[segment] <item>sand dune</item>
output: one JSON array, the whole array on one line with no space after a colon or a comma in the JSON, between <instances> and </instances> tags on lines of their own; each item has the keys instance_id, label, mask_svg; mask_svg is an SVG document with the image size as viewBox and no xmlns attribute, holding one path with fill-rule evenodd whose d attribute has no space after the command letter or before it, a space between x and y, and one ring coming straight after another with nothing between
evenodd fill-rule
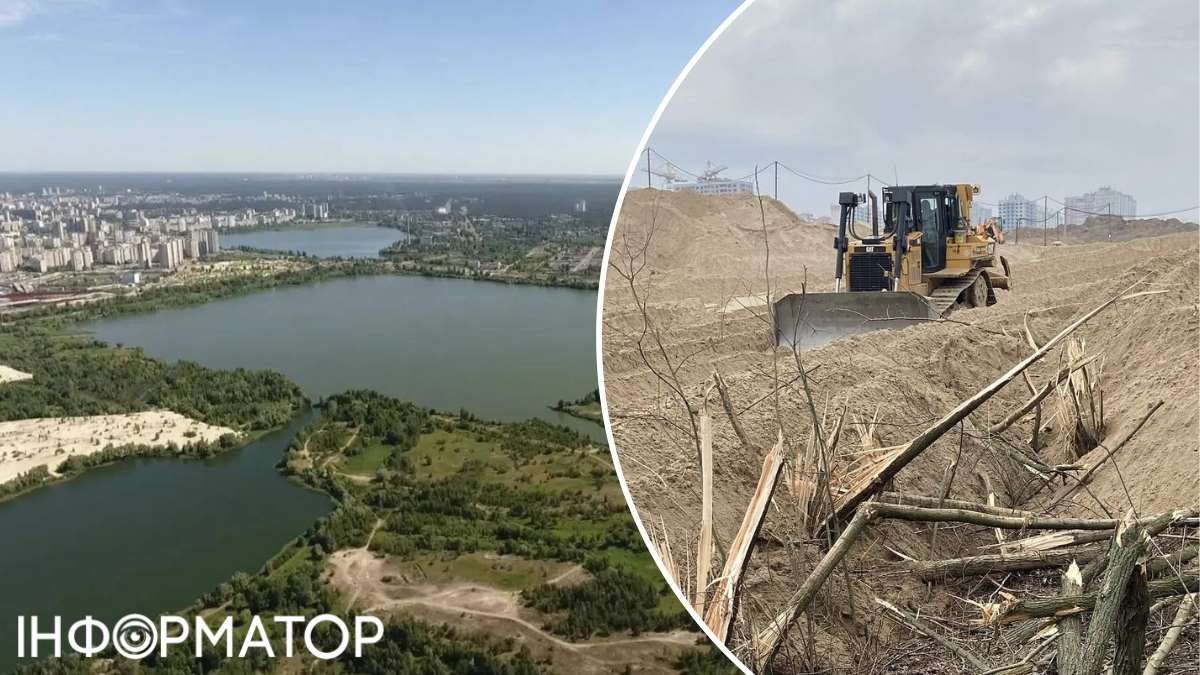
<instances>
[{"instance_id":1,"label":"sand dune","mask_svg":"<svg viewBox=\"0 0 1200 675\"><path fill-rule=\"evenodd\" d=\"M172 442L180 446L201 441L216 442L222 435L235 432L231 428L209 425L170 411L147 411L136 413L79 417L39 418L0 422L0 484L36 467L46 465L53 472L62 461L73 455L86 455L101 451L106 447L136 444L167 447Z\"/></svg>"},{"instance_id":2,"label":"sand dune","mask_svg":"<svg viewBox=\"0 0 1200 675\"><path fill-rule=\"evenodd\" d=\"M4 365L0 364L0 384L32 379L32 375L12 368Z\"/></svg>"}]
</instances>

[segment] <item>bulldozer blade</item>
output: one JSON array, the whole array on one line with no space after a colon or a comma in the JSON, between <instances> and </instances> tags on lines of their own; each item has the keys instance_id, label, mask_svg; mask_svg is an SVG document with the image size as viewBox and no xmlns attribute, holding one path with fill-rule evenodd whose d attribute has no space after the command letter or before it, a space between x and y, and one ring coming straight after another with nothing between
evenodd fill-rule
<instances>
[{"instance_id":1,"label":"bulldozer blade","mask_svg":"<svg viewBox=\"0 0 1200 675\"><path fill-rule=\"evenodd\" d=\"M789 294L774 303L776 345L811 348L848 336L881 329L900 328L937 318L936 313L924 297L908 292L841 292L827 293Z\"/></svg>"}]
</instances>

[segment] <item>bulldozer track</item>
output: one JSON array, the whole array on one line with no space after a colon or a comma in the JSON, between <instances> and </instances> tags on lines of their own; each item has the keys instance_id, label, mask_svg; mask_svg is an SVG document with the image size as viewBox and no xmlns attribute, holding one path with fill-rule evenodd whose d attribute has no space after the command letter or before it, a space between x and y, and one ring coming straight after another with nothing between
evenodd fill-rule
<instances>
[{"instance_id":1,"label":"bulldozer track","mask_svg":"<svg viewBox=\"0 0 1200 675\"><path fill-rule=\"evenodd\" d=\"M981 273L981 269L974 269L965 275L942 285L928 296L928 301L937 317L946 317L958 301L959 296L974 283Z\"/></svg>"}]
</instances>

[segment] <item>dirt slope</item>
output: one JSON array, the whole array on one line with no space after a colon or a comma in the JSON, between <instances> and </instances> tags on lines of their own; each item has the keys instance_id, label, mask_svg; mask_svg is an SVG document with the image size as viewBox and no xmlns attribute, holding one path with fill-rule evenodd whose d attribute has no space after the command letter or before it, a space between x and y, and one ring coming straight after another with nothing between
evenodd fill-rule
<instances>
[{"instance_id":1,"label":"dirt slope","mask_svg":"<svg viewBox=\"0 0 1200 675\"><path fill-rule=\"evenodd\" d=\"M1013 267L1014 288L988 309L957 311L950 321L861 335L801 354L819 411L829 402L848 408L849 444L863 426L854 422L876 418L883 445L900 444L1030 353L1020 330L1027 310L1034 333L1044 340L1087 311L1130 286L1165 292L1118 303L1077 334L1102 358L1102 385L1110 438L1137 422L1153 400L1164 405L1112 463L1099 470L1090 491L1060 506L1058 511L1091 516L1101 508L1154 512L1198 503L1197 412L1200 408L1197 234L1186 233L1124 242L1052 247L1026 245L1003 247ZM763 452L782 425L790 458L808 442L810 419L791 352L773 349L764 307L752 301L769 287L758 200L638 191L626 199L614 241L604 298L603 363L607 403L622 469L642 520L669 535L678 560L694 554L700 500L696 451L680 395L701 411L714 369L723 375L753 447L743 448L715 396L706 399L714 420L716 548L722 552L736 531L758 477ZM790 647L796 671L815 663L867 673L879 666L868 662L906 636L879 616L873 595L901 603L919 600L923 611L966 619L973 610L959 598L986 599L995 586L931 590L902 576L877 574L899 554L918 559L949 557L987 545L992 534L979 528L945 527L934 545L927 529L890 523L872 529L875 535L852 556L847 577L830 581L831 595L811 611L816 651L796 634ZM1029 396L1018 381L968 418L961 441L963 457L949 496L977 502L986 501L981 474L991 479L1002 505L1039 508L1056 490L1006 460L1005 447L1026 447L1032 423L1027 419L995 438L982 431ZM814 545L778 545L796 539L794 502L781 486L764 525L764 535L747 568L741 606L729 644L746 654L750 636L778 611L820 554ZM770 286L773 295L798 288L809 266L809 290L819 290L832 260L831 227L801 222L781 204L764 199L770 245ZM898 475L894 488L912 494L937 495L961 439L951 432ZM1047 461L1062 461L1068 451L1055 417L1050 419L1041 456ZM1047 381L1064 357L1057 351L1030 371L1036 387ZM646 231L654 234L642 256ZM622 277L636 271L634 284Z\"/></svg>"},{"instance_id":2,"label":"dirt slope","mask_svg":"<svg viewBox=\"0 0 1200 675\"><path fill-rule=\"evenodd\" d=\"M396 579L402 575L396 565L364 548L339 551L329 558L328 581L349 599L349 605L376 614L403 614L434 623L450 625L465 633L512 640L514 644L528 648L534 659L558 672L598 674L623 671L665 675L676 672L673 664L681 652L696 644L698 634L684 631L568 641L544 629L547 617L523 606L518 593L479 584L456 582L441 585L400 583ZM568 566L569 570L555 582L569 583L565 576L581 573L579 566Z\"/></svg>"}]
</instances>

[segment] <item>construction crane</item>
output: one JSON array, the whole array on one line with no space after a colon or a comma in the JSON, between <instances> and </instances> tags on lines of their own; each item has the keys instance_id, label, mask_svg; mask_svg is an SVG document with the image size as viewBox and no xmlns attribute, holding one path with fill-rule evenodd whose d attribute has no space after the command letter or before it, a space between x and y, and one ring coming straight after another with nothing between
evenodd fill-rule
<instances>
[{"instance_id":1,"label":"construction crane","mask_svg":"<svg viewBox=\"0 0 1200 675\"><path fill-rule=\"evenodd\" d=\"M725 165L715 165L710 161L706 161L706 165L704 170L702 170L698 177L698 181L711 181L716 180L719 178L718 174L729 167Z\"/></svg>"},{"instance_id":2,"label":"construction crane","mask_svg":"<svg viewBox=\"0 0 1200 675\"><path fill-rule=\"evenodd\" d=\"M671 184L681 182L680 175L673 165L667 164L659 169L650 171L651 174L664 179L664 189L670 189Z\"/></svg>"}]
</instances>

